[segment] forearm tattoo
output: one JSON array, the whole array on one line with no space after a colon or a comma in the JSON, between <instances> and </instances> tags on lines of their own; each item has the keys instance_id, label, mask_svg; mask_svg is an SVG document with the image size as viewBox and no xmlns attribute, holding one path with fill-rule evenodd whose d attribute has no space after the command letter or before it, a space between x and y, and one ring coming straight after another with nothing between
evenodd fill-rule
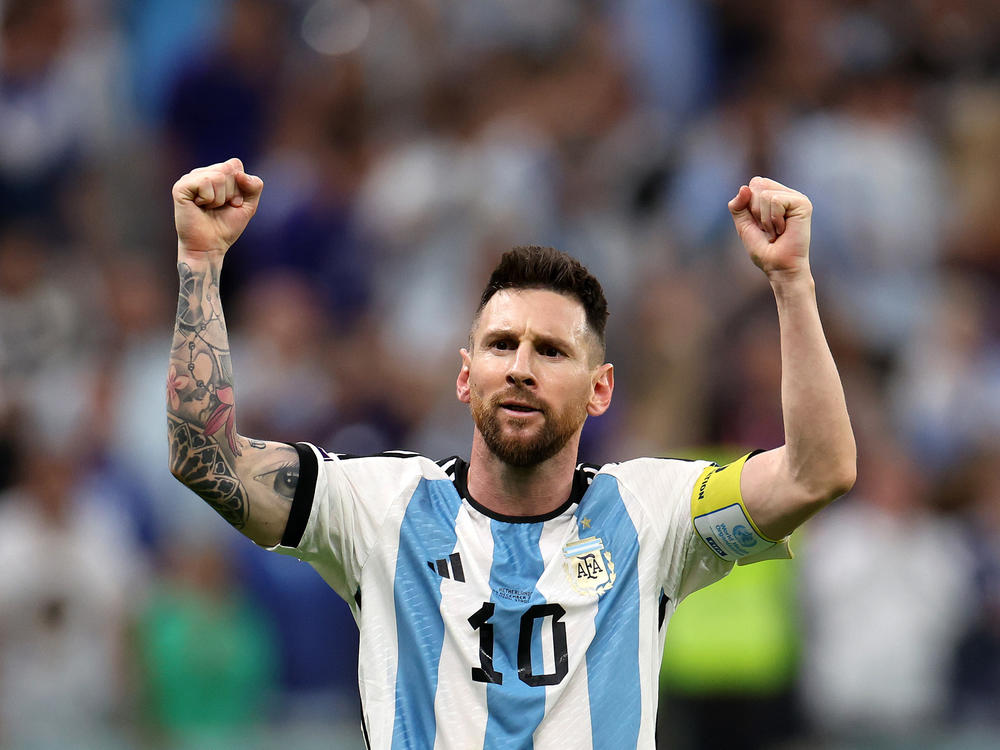
<instances>
[{"instance_id":1,"label":"forearm tattoo","mask_svg":"<svg viewBox=\"0 0 1000 750\"><path fill-rule=\"evenodd\" d=\"M182 479L187 486L212 506L225 520L238 529L243 529L247 523L248 507L245 489L237 476L229 458L219 443L207 436L203 430L193 423L183 421L168 412L171 469L174 474Z\"/></svg>"},{"instance_id":2,"label":"forearm tattoo","mask_svg":"<svg viewBox=\"0 0 1000 750\"><path fill-rule=\"evenodd\" d=\"M227 333L219 296L219 268L194 271L187 263L179 263L180 286L177 315L167 382L167 402L171 471L237 529L243 529L247 523L249 510L246 490L236 473L235 462L243 453L242 441L247 448L263 448L263 443L242 440L236 433L232 370Z\"/></svg>"}]
</instances>

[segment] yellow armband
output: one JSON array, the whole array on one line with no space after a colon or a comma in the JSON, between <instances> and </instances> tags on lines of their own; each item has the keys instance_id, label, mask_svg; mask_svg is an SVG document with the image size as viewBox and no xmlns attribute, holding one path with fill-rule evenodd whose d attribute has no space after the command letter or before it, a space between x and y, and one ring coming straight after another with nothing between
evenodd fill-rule
<instances>
[{"instance_id":1,"label":"yellow armband","mask_svg":"<svg viewBox=\"0 0 1000 750\"><path fill-rule=\"evenodd\" d=\"M691 513L694 526L698 534L720 559L746 564L767 559L787 559L793 557L786 541L774 541L763 535L750 517L743 502L740 487L740 478L744 464L752 454L748 454L732 463L722 466L708 466L695 482L691 500Z\"/></svg>"}]
</instances>

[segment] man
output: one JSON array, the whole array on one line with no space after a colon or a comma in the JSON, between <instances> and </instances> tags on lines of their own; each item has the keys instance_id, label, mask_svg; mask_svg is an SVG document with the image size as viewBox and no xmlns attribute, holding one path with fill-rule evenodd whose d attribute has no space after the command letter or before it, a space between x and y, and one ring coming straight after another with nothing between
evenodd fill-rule
<instances>
[{"instance_id":1,"label":"man","mask_svg":"<svg viewBox=\"0 0 1000 750\"><path fill-rule=\"evenodd\" d=\"M806 518L854 484L856 450L839 379L821 328L808 260L811 205L805 196L768 179L754 178L728 204L740 238L773 287L780 321L785 445L720 467L707 463L644 458L600 467L576 464L583 421L608 410L614 388L613 365L603 362L606 304L599 283L577 261L548 248L518 248L506 254L491 277L462 355L455 393L469 407L475 424L470 459L433 460L403 452L360 458L335 455L308 444L288 445L245 438L236 432L229 349L217 286L223 258L255 212L263 184L234 159L186 174L173 186L181 289L168 383L168 411L172 472L254 542L308 561L350 605L360 628L359 675L366 740L375 748L652 748L658 676L666 622L683 596L725 575L735 560L787 556L783 539Z\"/></svg>"}]
</instances>

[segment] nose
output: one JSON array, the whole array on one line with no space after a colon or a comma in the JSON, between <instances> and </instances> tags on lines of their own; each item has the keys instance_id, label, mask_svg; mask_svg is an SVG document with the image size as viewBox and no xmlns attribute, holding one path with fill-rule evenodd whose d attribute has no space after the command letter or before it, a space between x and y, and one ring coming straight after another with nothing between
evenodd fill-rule
<instances>
[{"instance_id":1,"label":"nose","mask_svg":"<svg viewBox=\"0 0 1000 750\"><path fill-rule=\"evenodd\" d=\"M529 342L524 342L518 348L509 368L506 379L509 384L514 385L532 386L536 383L531 367L532 350Z\"/></svg>"}]
</instances>

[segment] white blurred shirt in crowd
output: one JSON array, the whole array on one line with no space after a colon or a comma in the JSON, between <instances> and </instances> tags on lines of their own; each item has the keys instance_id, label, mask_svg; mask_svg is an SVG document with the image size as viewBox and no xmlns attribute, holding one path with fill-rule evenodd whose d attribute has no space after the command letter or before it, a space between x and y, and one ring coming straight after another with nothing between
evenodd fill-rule
<instances>
[{"instance_id":1,"label":"white blurred shirt in crowd","mask_svg":"<svg viewBox=\"0 0 1000 750\"><path fill-rule=\"evenodd\" d=\"M933 725L946 708L949 671L956 642L962 633L970 603L971 562L958 527L917 507L895 516L857 497L824 512L811 524L807 544L801 555L807 631L804 659L803 688L808 713L816 726L839 736L853 733L895 735Z\"/></svg>"}]
</instances>

